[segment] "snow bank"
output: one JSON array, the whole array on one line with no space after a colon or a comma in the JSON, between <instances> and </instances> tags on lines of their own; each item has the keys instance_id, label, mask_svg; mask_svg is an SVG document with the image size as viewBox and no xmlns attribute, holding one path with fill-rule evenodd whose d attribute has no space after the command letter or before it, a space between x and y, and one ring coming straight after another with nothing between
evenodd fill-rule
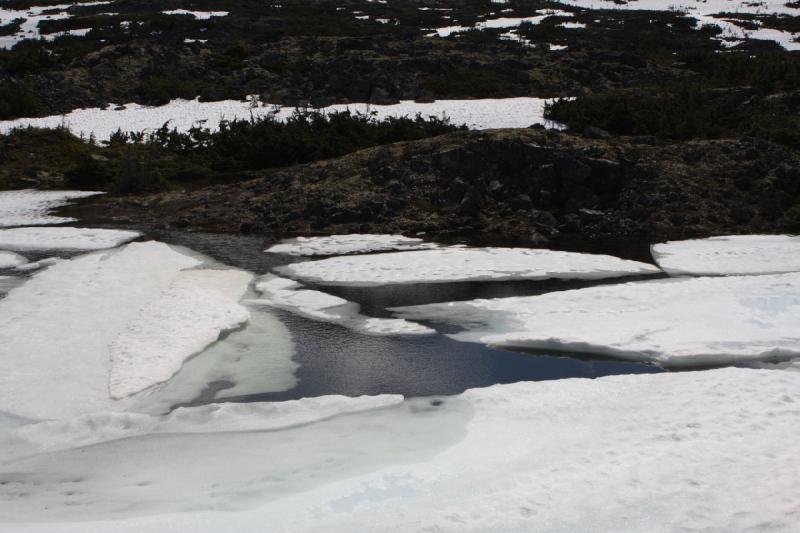
<instances>
[{"instance_id":1,"label":"snow bank","mask_svg":"<svg viewBox=\"0 0 800 533\"><path fill-rule=\"evenodd\" d=\"M426 242L418 238L412 238L399 235L371 234L351 234L347 235L335 235L323 237L302 237L286 240L267 249L267 253L277 253L298 256L311 256L320 255L325 256L359 254L395 250L399 251L437 248L438 244Z\"/></svg>"},{"instance_id":2,"label":"snow bank","mask_svg":"<svg viewBox=\"0 0 800 533\"><path fill-rule=\"evenodd\" d=\"M186 131L195 126L202 126L217 131L222 120L245 119L273 115L281 121L289 117L298 109L293 107L262 106L253 108L250 101L229 100L213 102L203 102L177 99L163 106L151 107L134 104L119 106L114 104L105 109L94 108L78 109L64 115L0 121L0 133L7 133L14 128L25 127L55 128L64 125L77 135L87 138L92 135L99 140L106 140L119 129L126 131L151 131L159 128L165 124L180 131ZM505 128L525 128L537 123L550 127L562 127L544 119L544 106L550 100L537 98L522 97L513 98L462 100L440 100L429 103L402 101L394 105L350 104L339 104L319 109L324 112L350 110L354 112L375 112L377 118L426 116L447 117L455 125L465 124L472 129Z\"/></svg>"},{"instance_id":3,"label":"snow bank","mask_svg":"<svg viewBox=\"0 0 800 533\"><path fill-rule=\"evenodd\" d=\"M0 229L0 248L16 250L36 250L40 251L61 250L73 250L90 251L116 247L140 236L139 232L133 231L87 228L63 227L19 227L21 228Z\"/></svg>"},{"instance_id":4,"label":"snow bank","mask_svg":"<svg viewBox=\"0 0 800 533\"><path fill-rule=\"evenodd\" d=\"M567 531L744 531L751 530L794 531L797 521L796 485L800 470L792 443L800 440L800 373L741 369L561 380L496 386L433 402L414 400L386 409L358 413L304 426L270 432L175 435L157 434L114 441L86 448L36 455L3 463L0 508L4 531L149 533L167 530L203 532L261 532L267 523L275 531L364 531L398 532ZM42 524L11 523L38 519ZM91 521L106 515L116 520Z\"/></svg>"},{"instance_id":5,"label":"snow bank","mask_svg":"<svg viewBox=\"0 0 800 533\"><path fill-rule=\"evenodd\" d=\"M69 204L71 200L102 194L101 192L75 191L40 191L30 190L0 191L0 227L58 224L75 221L74 218L52 216L47 213L53 209Z\"/></svg>"},{"instance_id":6,"label":"snow bank","mask_svg":"<svg viewBox=\"0 0 800 533\"><path fill-rule=\"evenodd\" d=\"M671 275L733 275L768 274L800 271L800 237L781 235L737 235L694 240L672 241L651 246L652 253L655 260L663 270Z\"/></svg>"},{"instance_id":7,"label":"snow bank","mask_svg":"<svg viewBox=\"0 0 800 533\"><path fill-rule=\"evenodd\" d=\"M452 322L466 327L469 331L454 335L457 339L493 345L602 355L632 360L651 361L666 366L689 366L729 364L755 360L786 360L800 355L800 274L714 278L680 278L629 283L550 293L539 296L507 298L415 306L396 309L403 318Z\"/></svg>"},{"instance_id":8,"label":"snow bank","mask_svg":"<svg viewBox=\"0 0 800 533\"><path fill-rule=\"evenodd\" d=\"M29 418L68 417L90 412L124 408L128 403L110 398L109 386L120 395L158 384L173 369L237 320L247 317L234 305L246 288L249 276L238 274L222 274L214 270L187 271L202 262L175 251L160 242L132 243L118 250L96 253L61 262L37 273L23 285L10 291L0 303L0 404L5 411ZM124 346L140 347L148 353L136 353ZM131 386L120 380L124 376L131 380ZM196 320L203 328L192 326Z\"/></svg>"},{"instance_id":9,"label":"snow bank","mask_svg":"<svg viewBox=\"0 0 800 533\"><path fill-rule=\"evenodd\" d=\"M19 266L27 263L27 259L19 255L12 252L0 251L0 269L6 269Z\"/></svg>"},{"instance_id":10,"label":"snow bank","mask_svg":"<svg viewBox=\"0 0 800 533\"><path fill-rule=\"evenodd\" d=\"M260 299L253 300L249 303L271 306L292 312L313 320L338 324L361 333L371 335L426 335L435 333L433 329L402 319L370 318L360 314L360 305L321 291L303 289L301 284L285 278L268 276L256 284L256 289L264 296Z\"/></svg>"},{"instance_id":11,"label":"snow bank","mask_svg":"<svg viewBox=\"0 0 800 533\"><path fill-rule=\"evenodd\" d=\"M541 249L507 248L475 248L452 247L440 249L330 258L287 265L276 269L279 273L291 277L325 284L367 286L390 284L431 283L466 281L537 280L552 278L569 279L599 279L633 275L653 274L661 271L652 265L609 256L556 251Z\"/></svg>"}]
</instances>

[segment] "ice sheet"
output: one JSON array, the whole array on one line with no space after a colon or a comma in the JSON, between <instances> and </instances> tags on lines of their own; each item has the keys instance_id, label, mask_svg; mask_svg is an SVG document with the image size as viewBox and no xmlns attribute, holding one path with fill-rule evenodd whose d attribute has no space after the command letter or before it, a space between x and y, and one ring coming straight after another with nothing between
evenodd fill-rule
<instances>
[{"instance_id":1,"label":"ice sheet","mask_svg":"<svg viewBox=\"0 0 800 533\"><path fill-rule=\"evenodd\" d=\"M109 378L109 394L114 399L121 399L166 381L178 371L188 356L199 353L219 338L220 334L234 329L248 320L249 312L237 302L242 298L252 276L248 273L236 270L213 270L203 269L180 273L157 299L147 302L136 317L128 323L109 347L111 363Z\"/></svg>"},{"instance_id":2,"label":"ice sheet","mask_svg":"<svg viewBox=\"0 0 800 533\"><path fill-rule=\"evenodd\" d=\"M323 237L301 237L287 240L272 246L265 251L269 253L277 253L298 256L327 256L357 254L396 250L399 251L438 248L437 244L423 241L422 239L406 237L401 235L369 234L349 234L347 235L335 235Z\"/></svg>"},{"instance_id":3,"label":"ice sheet","mask_svg":"<svg viewBox=\"0 0 800 533\"><path fill-rule=\"evenodd\" d=\"M192 531L198 533L230 531L245 533L264 532L264 524L277 531L377 532L594 531L794 531L797 521L796 485L800 470L792 443L800 440L800 372L726 369L709 371L520 383L472 390L454 398L408 401L401 405L273 432L154 434L78 449L42 454L3 463L0 508L3 531L63 533ZM65 432L54 426L54 436ZM25 524L37 517L42 523Z\"/></svg>"},{"instance_id":4,"label":"ice sheet","mask_svg":"<svg viewBox=\"0 0 800 533\"><path fill-rule=\"evenodd\" d=\"M185 363L169 381L152 393L142 393L128 409L138 412L156 414L166 413L176 405L195 400L207 401L290 390L298 383L295 373L299 365L292 360L295 353L295 346L290 332L283 323L270 312L258 306L249 306L250 319L242 326Z\"/></svg>"},{"instance_id":5,"label":"ice sheet","mask_svg":"<svg viewBox=\"0 0 800 533\"><path fill-rule=\"evenodd\" d=\"M369 286L389 284L429 283L468 281L537 280L552 278L565 279L598 279L659 273L659 269L651 265L610 256L556 251L541 249L509 248L473 248L452 247L440 249L330 258L321 260L290 264L276 269L280 274L303 280L335 285Z\"/></svg>"},{"instance_id":6,"label":"ice sheet","mask_svg":"<svg viewBox=\"0 0 800 533\"><path fill-rule=\"evenodd\" d=\"M161 242L132 243L118 250L93 253L58 263L36 274L23 285L12 290L0 302L0 405L4 411L30 418L56 418L112 409L123 410L132 401L114 401L109 394L109 376L119 377L126 373L114 366L138 354L111 348L121 335L127 346L137 346L147 350L146 354L139 353L139 362L148 361L127 374L136 383L135 390L162 381L170 368L189 357L232 323L231 317L244 318L244 314L234 309L236 293L244 292L249 276L239 274L223 274L211 269L187 271L201 264L199 260L175 251ZM222 294L226 297L223 316L218 315ZM129 393L132 389L115 380L114 385ZM185 287L195 281L194 294ZM193 319L203 328L191 325Z\"/></svg>"},{"instance_id":7,"label":"ice sheet","mask_svg":"<svg viewBox=\"0 0 800 533\"><path fill-rule=\"evenodd\" d=\"M800 237L784 235L734 235L682 241L671 241L651 246L654 259L664 271L672 275L730 275L767 274L800 271Z\"/></svg>"},{"instance_id":8,"label":"ice sheet","mask_svg":"<svg viewBox=\"0 0 800 533\"><path fill-rule=\"evenodd\" d=\"M478 300L398 308L399 316L414 320L434 320L462 325L468 331L454 335L457 339L494 345L552 351L564 351L654 362L667 367L718 365L760 360L778 361L800 356L800 273L778 275L701 278L678 278L611 285L550 293L539 296Z\"/></svg>"},{"instance_id":9,"label":"ice sheet","mask_svg":"<svg viewBox=\"0 0 800 533\"><path fill-rule=\"evenodd\" d=\"M268 275L256 284L256 289L262 294L262 298L250 301L255 305L265 305L289 311L313 320L338 324L363 334L372 335L426 335L435 333L435 331L422 325L402 319L373 318L360 314L360 305L321 291L306 289L300 284L288 279Z\"/></svg>"}]
</instances>

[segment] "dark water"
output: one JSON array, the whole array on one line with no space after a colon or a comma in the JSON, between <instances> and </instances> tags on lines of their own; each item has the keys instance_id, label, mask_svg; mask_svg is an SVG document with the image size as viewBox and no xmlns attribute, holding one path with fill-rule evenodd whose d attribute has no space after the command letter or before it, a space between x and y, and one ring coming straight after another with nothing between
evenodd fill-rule
<instances>
[{"instance_id":1,"label":"dark water","mask_svg":"<svg viewBox=\"0 0 800 533\"><path fill-rule=\"evenodd\" d=\"M660 368L648 364L605 360L589 360L557 354L532 354L491 348L478 344L458 342L440 334L420 337L362 335L337 325L312 321L284 311L275 311L291 331L297 350L294 359L300 366L296 373L299 385L288 391L239 398L248 401L276 401L329 394L357 395L366 394L395 393L407 396L428 396L457 394L469 388L489 386L493 384L581 377L588 378L618 374L662 372ZM454 300L535 294L612 282L607 280L602 282L567 282L563 281L424 284L366 288L309 286L333 293L360 304L363 313L372 316L391 316L386 307ZM292 257L263 253L275 240L264 236L154 231L148 237L191 248L222 262L260 274L270 272L273 267L299 260Z\"/></svg>"}]
</instances>

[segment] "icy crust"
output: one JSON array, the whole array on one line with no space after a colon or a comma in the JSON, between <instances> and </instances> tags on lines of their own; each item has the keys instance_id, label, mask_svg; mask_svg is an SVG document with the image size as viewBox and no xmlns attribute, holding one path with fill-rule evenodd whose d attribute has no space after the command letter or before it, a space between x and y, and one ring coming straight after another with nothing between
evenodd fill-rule
<instances>
[{"instance_id":1,"label":"icy crust","mask_svg":"<svg viewBox=\"0 0 800 533\"><path fill-rule=\"evenodd\" d=\"M703 278L679 278L628 283L549 293L540 296L507 298L415 306L395 309L403 318L450 322L464 326L468 331L454 335L457 339L499 346L582 353L653 362L669 367L730 364L756 360L781 361L800 356L800 273L775 275Z\"/></svg>"},{"instance_id":2,"label":"icy crust","mask_svg":"<svg viewBox=\"0 0 800 533\"><path fill-rule=\"evenodd\" d=\"M192 440L166 434L118 440L86 448L32 455L0 465L6 483L0 486L0 530L18 532L79 533L159 533L165 530L205 532L262 532L266 523L275 531L328 532L375 531L387 532L582 531L795 531L797 520L796 485L800 470L792 444L800 439L800 373L741 369L532 382L470 390L458 397L441 399L438 406L411 400L400 405L278 431L191 434ZM57 442L67 429L56 425L48 437L46 426L35 431L34 442ZM346 470L337 480L330 477L331 469ZM413 455L398 455L398 449L415 450ZM92 520L110 514L115 520Z\"/></svg>"},{"instance_id":3,"label":"icy crust","mask_svg":"<svg viewBox=\"0 0 800 533\"><path fill-rule=\"evenodd\" d=\"M27 259L19 255L12 252L0 251L0 269L8 269L14 267L18 267L27 263Z\"/></svg>"},{"instance_id":4,"label":"icy crust","mask_svg":"<svg viewBox=\"0 0 800 533\"><path fill-rule=\"evenodd\" d=\"M43 452L87 446L119 439L158 433L196 433L256 431L274 431L322 421L338 415L355 413L397 405L403 402L403 395L386 395L350 397L332 395L272 403L233 403L211 404L195 407L182 407L162 416L133 413L111 412L89 414L69 419L48 421L29 424L16 428L11 438L22 440L28 449Z\"/></svg>"},{"instance_id":5,"label":"icy crust","mask_svg":"<svg viewBox=\"0 0 800 533\"><path fill-rule=\"evenodd\" d=\"M35 118L22 118L14 120L0 121L0 133L7 133L13 129L22 127L55 128L65 126L73 133L87 138L93 136L99 140L106 140L119 129L129 132L154 131L165 124L180 131L187 131L195 125L217 131L222 120L247 119L273 116L279 120L285 120L299 109L295 107L263 106L253 107L251 101L229 100L210 102L176 99L162 106L150 107L131 103L123 106L110 105L105 109L96 108L78 109L66 114ZM465 124L472 129L507 128L524 128L537 124L558 128L562 126L544 118L544 107L551 100L529 97L462 100L440 100L429 103L402 101L393 105L378 105L361 103L339 104L321 108L321 112L346 111L372 113L380 120L390 117L407 117L414 118L417 114L449 118L451 123L457 125Z\"/></svg>"},{"instance_id":6,"label":"icy crust","mask_svg":"<svg viewBox=\"0 0 800 533\"><path fill-rule=\"evenodd\" d=\"M800 237L783 235L736 235L694 240L672 241L651 246L652 255L660 267L670 275L738 275L769 274L800 271Z\"/></svg>"},{"instance_id":7,"label":"icy crust","mask_svg":"<svg viewBox=\"0 0 800 533\"><path fill-rule=\"evenodd\" d=\"M187 271L199 265L200 261L177 252L161 242L132 243L118 250L94 253L58 263L36 274L23 285L11 290L0 302L0 405L4 411L28 418L62 418L90 412L125 408L127 401L115 401L109 394L110 385L117 396L157 384L173 369L237 320L246 318L246 314L234 306L246 287L250 276L207 270ZM148 353L133 352L132 347L140 348Z\"/></svg>"},{"instance_id":8,"label":"icy crust","mask_svg":"<svg viewBox=\"0 0 800 533\"><path fill-rule=\"evenodd\" d=\"M421 239L407 237L400 235L370 234L349 234L347 235L335 235L323 237L300 237L288 240L270 247L265 252L298 256L325 256L359 254L394 250L399 251L408 250L431 249L439 247L434 243L425 242Z\"/></svg>"},{"instance_id":9,"label":"icy crust","mask_svg":"<svg viewBox=\"0 0 800 533\"><path fill-rule=\"evenodd\" d=\"M289 311L313 320L338 324L363 334L372 335L426 335L435 333L435 331L422 325L402 319L372 318L360 314L360 305L321 291L304 289L303 285L289 279L268 275L256 284L256 290L262 294L262 298L250 302L254 304L265 305Z\"/></svg>"},{"instance_id":10,"label":"icy crust","mask_svg":"<svg viewBox=\"0 0 800 533\"><path fill-rule=\"evenodd\" d=\"M651 265L610 256L536 249L514 248L473 248L451 247L440 249L330 258L321 260L290 264L276 269L280 274L299 279L333 285L369 286L392 284L433 283L468 281L538 280L553 278L566 279L598 279L660 273L659 269Z\"/></svg>"},{"instance_id":11,"label":"icy crust","mask_svg":"<svg viewBox=\"0 0 800 533\"><path fill-rule=\"evenodd\" d=\"M0 229L0 248L22 251L29 250L70 250L91 251L115 247L139 237L141 233L134 231L88 228L60 227L18 227L20 228Z\"/></svg>"},{"instance_id":12,"label":"icy crust","mask_svg":"<svg viewBox=\"0 0 800 533\"><path fill-rule=\"evenodd\" d=\"M69 204L71 200L93 196L104 193L87 191L42 191L29 189L31 190L0 191L0 227L23 226L57 224L75 221L75 218L51 216L47 213L53 209Z\"/></svg>"}]
</instances>

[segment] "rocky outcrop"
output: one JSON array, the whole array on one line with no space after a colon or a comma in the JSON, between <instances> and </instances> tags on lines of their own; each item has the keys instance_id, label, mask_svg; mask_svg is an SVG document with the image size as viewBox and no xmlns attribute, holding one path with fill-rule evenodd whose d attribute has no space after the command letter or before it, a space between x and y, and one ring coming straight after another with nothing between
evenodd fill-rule
<instances>
[{"instance_id":1,"label":"rocky outcrop","mask_svg":"<svg viewBox=\"0 0 800 533\"><path fill-rule=\"evenodd\" d=\"M97 198L82 215L109 221L214 230L296 234L366 232L490 235L517 242L542 242L561 239L603 239L616 238L656 240L714 234L791 231L800 229L800 153L757 139L726 140L660 144L630 138L600 139L535 129L462 132L424 140L377 147L331 160L274 171L249 181L192 191L176 191L147 196Z\"/></svg>"}]
</instances>

